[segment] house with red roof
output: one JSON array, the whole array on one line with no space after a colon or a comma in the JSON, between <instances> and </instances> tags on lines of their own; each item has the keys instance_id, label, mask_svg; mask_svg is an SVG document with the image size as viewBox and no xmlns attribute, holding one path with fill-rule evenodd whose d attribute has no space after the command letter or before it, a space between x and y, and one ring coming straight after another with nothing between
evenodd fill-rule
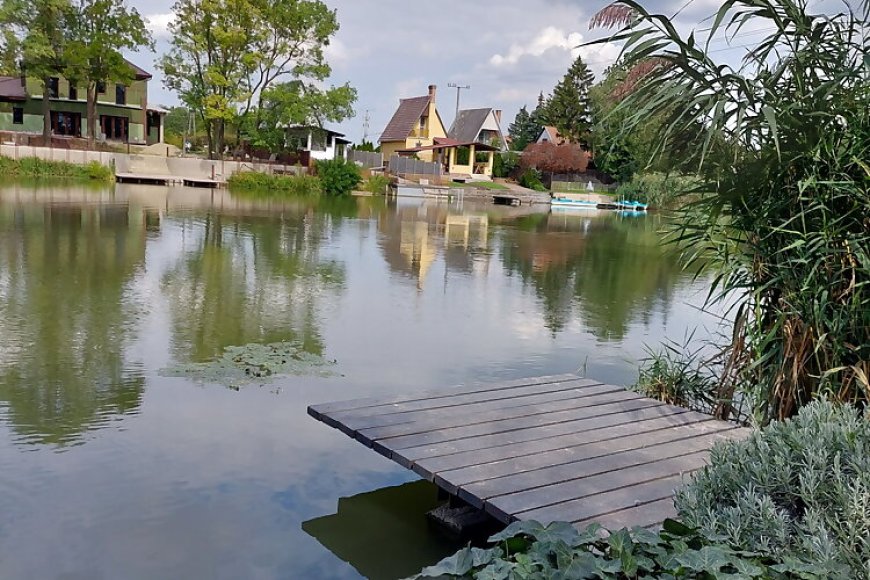
<instances>
[{"instance_id":1,"label":"house with red roof","mask_svg":"<svg viewBox=\"0 0 870 580\"><path fill-rule=\"evenodd\" d=\"M435 144L435 139L447 137L446 129L436 106L437 87L430 84L428 94L423 96L404 99L400 100L399 106L381 135L379 141L383 157L387 159L401 151L416 150L416 154L421 160L430 162L435 160L435 152L429 148Z\"/></svg>"},{"instance_id":2,"label":"house with red roof","mask_svg":"<svg viewBox=\"0 0 870 580\"><path fill-rule=\"evenodd\" d=\"M152 74L129 62L131 73L129 82L104 82L97 85L98 140L103 140L139 144L151 144L163 142L163 119L166 112L159 108L149 108L148 97L148 83L152 78ZM43 129L42 101L43 97L43 80L23 75L12 77L0 75L0 131L41 134ZM87 90L85 86L71 81L59 74L50 78L45 88L49 91L51 132L54 136L87 138Z\"/></svg>"}]
</instances>

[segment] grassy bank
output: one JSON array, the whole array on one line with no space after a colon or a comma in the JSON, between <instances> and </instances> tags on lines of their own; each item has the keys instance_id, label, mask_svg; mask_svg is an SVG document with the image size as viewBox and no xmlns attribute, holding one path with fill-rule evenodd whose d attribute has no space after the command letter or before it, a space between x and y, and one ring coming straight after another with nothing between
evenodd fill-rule
<instances>
[{"instance_id":1,"label":"grassy bank","mask_svg":"<svg viewBox=\"0 0 870 580\"><path fill-rule=\"evenodd\" d=\"M228 185L231 191L249 194L254 194L268 196L297 197L307 197L316 196L322 193L322 186L319 178L305 175L297 176L273 175L255 172L242 172L231 175L228 181Z\"/></svg>"},{"instance_id":2,"label":"grassy bank","mask_svg":"<svg viewBox=\"0 0 870 580\"><path fill-rule=\"evenodd\" d=\"M37 158L23 158L17 160L5 157L0 157L0 176L6 176L41 179L46 178L57 178L81 180L106 181L112 181L114 174L111 168L97 162L92 162L85 165L81 165L58 161L50 161Z\"/></svg>"}]
</instances>

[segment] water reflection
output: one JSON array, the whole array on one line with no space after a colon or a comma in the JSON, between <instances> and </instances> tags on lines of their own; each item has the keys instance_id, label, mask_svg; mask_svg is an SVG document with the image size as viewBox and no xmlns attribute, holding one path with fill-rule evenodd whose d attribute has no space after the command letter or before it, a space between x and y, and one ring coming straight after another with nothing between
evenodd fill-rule
<instances>
[{"instance_id":1,"label":"water reflection","mask_svg":"<svg viewBox=\"0 0 870 580\"><path fill-rule=\"evenodd\" d=\"M275 216L254 217L211 212L203 218L186 217L181 220L182 246L176 264L163 276L163 288L171 304L174 354L178 360L200 362L215 359L227 346L286 341L299 342L308 353L323 355L324 340L320 330L319 310L321 302L335 299L344 286L344 267L338 261L323 258L321 248L334 222L330 215L302 209Z\"/></svg>"},{"instance_id":2,"label":"water reflection","mask_svg":"<svg viewBox=\"0 0 870 580\"><path fill-rule=\"evenodd\" d=\"M657 220L625 221L611 214L586 218L550 215L545 208L451 205L415 200L359 199L313 202L237 197L225 191L119 186L103 190L69 187L0 189L0 514L0 551L4 578L349 578L410 573L453 549L430 534L418 508L434 499L424 484L391 489L415 476L305 415L309 404L474 381L492 381L576 371L588 356L588 376L621 385L632 381L644 346L697 324L698 314L684 303L707 287L690 279L660 245ZM338 359L339 377L281 377L269 389L247 388L237 391L159 375L167 365L211 360L229 345L298 340L312 353Z\"/></svg>"},{"instance_id":3,"label":"water reflection","mask_svg":"<svg viewBox=\"0 0 870 580\"><path fill-rule=\"evenodd\" d=\"M625 217L612 213L591 216L555 213L528 217L519 221L517 228L503 238L502 257L506 270L520 276L526 285L533 287L543 306L545 325L554 335L564 330L571 321L580 317L591 331L602 340L617 341L624 339L630 325L638 316L643 317L656 310L670 309L675 289L681 282L681 268L677 256L661 245L662 222L656 217L641 218Z\"/></svg>"},{"instance_id":4,"label":"water reflection","mask_svg":"<svg viewBox=\"0 0 870 580\"><path fill-rule=\"evenodd\" d=\"M433 564L462 547L462 541L451 539L437 531L430 531L426 514L442 503L439 499L437 487L427 481L417 481L400 486L387 488L338 499L337 513L303 522L302 529L343 561L347 562L364 577L374 580L392 580L411 576L420 571L421 562Z\"/></svg>"},{"instance_id":5,"label":"water reflection","mask_svg":"<svg viewBox=\"0 0 870 580\"><path fill-rule=\"evenodd\" d=\"M140 405L145 382L141 366L126 350L136 331L136 323L144 308L129 286L145 262L146 226L153 221L148 211L132 209L128 204L90 205L50 203L42 207L3 203L0 207L0 337L0 400L7 402L10 421L26 440L63 445L77 440L83 432L108 420L111 415L133 413Z\"/></svg>"}]
</instances>

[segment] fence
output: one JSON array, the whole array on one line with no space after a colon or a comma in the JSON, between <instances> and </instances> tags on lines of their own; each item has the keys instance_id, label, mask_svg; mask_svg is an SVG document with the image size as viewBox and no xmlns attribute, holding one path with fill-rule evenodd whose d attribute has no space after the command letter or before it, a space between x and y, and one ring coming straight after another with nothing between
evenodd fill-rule
<instances>
[{"instance_id":1,"label":"fence","mask_svg":"<svg viewBox=\"0 0 870 580\"><path fill-rule=\"evenodd\" d=\"M352 162L365 169L379 168L384 166L383 154L379 153L363 151L359 151L352 149L349 152L348 159Z\"/></svg>"},{"instance_id":2,"label":"fence","mask_svg":"<svg viewBox=\"0 0 870 580\"><path fill-rule=\"evenodd\" d=\"M395 155L390 158L389 167L389 171L395 175L425 175L429 176L440 177L442 172L441 164L436 162L426 162L410 158L402 157Z\"/></svg>"}]
</instances>

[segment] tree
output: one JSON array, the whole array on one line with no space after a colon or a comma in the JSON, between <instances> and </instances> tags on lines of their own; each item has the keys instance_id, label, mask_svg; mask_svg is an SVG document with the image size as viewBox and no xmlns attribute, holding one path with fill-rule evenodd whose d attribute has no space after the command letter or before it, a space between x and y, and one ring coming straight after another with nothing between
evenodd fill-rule
<instances>
[{"instance_id":1,"label":"tree","mask_svg":"<svg viewBox=\"0 0 870 580\"><path fill-rule=\"evenodd\" d=\"M9 76L17 76L21 74L21 67L20 65L22 48L20 39L16 36L15 31L12 26L5 26L2 32L0 32L0 75ZM0 4L0 23L8 23L3 13L3 6Z\"/></svg>"},{"instance_id":2,"label":"tree","mask_svg":"<svg viewBox=\"0 0 870 580\"><path fill-rule=\"evenodd\" d=\"M27 75L42 80L43 139L47 142L51 139L50 94L50 79L64 71L68 54L69 27L73 14L73 8L69 0L3 0L0 14L4 28L4 54L10 50L19 50L22 66Z\"/></svg>"},{"instance_id":3,"label":"tree","mask_svg":"<svg viewBox=\"0 0 870 580\"><path fill-rule=\"evenodd\" d=\"M542 130L542 126L536 122L528 111L526 106L523 106L517 114L513 123L509 126L508 131L511 138L511 149L518 151L523 151L530 143L534 143L539 136Z\"/></svg>"},{"instance_id":4,"label":"tree","mask_svg":"<svg viewBox=\"0 0 870 580\"><path fill-rule=\"evenodd\" d=\"M380 152L380 147L375 145L372 141L362 140L358 145L354 146L354 150L364 152Z\"/></svg>"},{"instance_id":5,"label":"tree","mask_svg":"<svg viewBox=\"0 0 870 580\"><path fill-rule=\"evenodd\" d=\"M549 173L584 173L588 167L589 159L589 154L576 144L564 144L560 145L548 142L530 144L525 150L520 161L520 165L524 169L532 168Z\"/></svg>"},{"instance_id":6,"label":"tree","mask_svg":"<svg viewBox=\"0 0 870 580\"><path fill-rule=\"evenodd\" d=\"M592 115L589 97L589 90L595 78L582 58L578 56L566 74L554 89L553 93L547 101L545 107L545 115L549 124L553 125L559 130L560 134L571 142L588 145L592 128Z\"/></svg>"},{"instance_id":7,"label":"tree","mask_svg":"<svg viewBox=\"0 0 870 580\"><path fill-rule=\"evenodd\" d=\"M332 87L325 90L298 80L279 84L262 92L260 100L261 105L248 115L245 131L255 145L276 152L284 149L284 132L287 127L296 126L312 126L323 127L325 123L338 123L353 115L353 106L357 98L357 91L348 84L338 87Z\"/></svg>"},{"instance_id":8,"label":"tree","mask_svg":"<svg viewBox=\"0 0 870 580\"><path fill-rule=\"evenodd\" d=\"M226 124L235 122L237 126L262 127L258 115L264 111L264 100L275 85L288 78L308 83L324 81L332 71L324 59L324 49L338 29L336 13L319 0L289 0L273 3L268 0L178 0L173 8L175 17L170 27L172 35L171 48L161 61L167 88L177 91L183 102L201 117L206 128L210 157L215 158L223 153ZM253 123L246 118L253 112L255 117Z\"/></svg>"},{"instance_id":9,"label":"tree","mask_svg":"<svg viewBox=\"0 0 870 580\"><path fill-rule=\"evenodd\" d=\"M93 146L97 133L97 117L96 110L98 87L99 83L129 83L133 78L133 71L122 55L122 50L136 50L144 46L153 49L153 42L142 18L135 8L128 8L121 0L78 0L71 28L71 39L66 67L71 82L84 82L86 86L87 102L87 131L89 144Z\"/></svg>"},{"instance_id":10,"label":"tree","mask_svg":"<svg viewBox=\"0 0 870 580\"><path fill-rule=\"evenodd\" d=\"M682 37L667 16L650 13L635 1L623 0L602 10L592 24L625 27L607 40L624 40L626 72L618 111L627 115L621 131L629 135L654 115L664 116L650 148L653 157L673 157L697 170L701 183L687 192L694 200L678 214L679 238L691 252L699 275L708 272L715 283L710 295L734 305L732 342L726 346L716 414L728 417L732 400L748 401L760 422L789 417L814 398L826 396L866 407L870 396L870 270L867 210L870 205L870 167L866 164L870 118L870 72L867 68L866 23L870 17L870 2L844 4L842 13L834 15L811 13L807 0L727 0L699 36ZM713 39L747 26L767 33L736 68L716 62L705 49Z\"/></svg>"}]
</instances>

